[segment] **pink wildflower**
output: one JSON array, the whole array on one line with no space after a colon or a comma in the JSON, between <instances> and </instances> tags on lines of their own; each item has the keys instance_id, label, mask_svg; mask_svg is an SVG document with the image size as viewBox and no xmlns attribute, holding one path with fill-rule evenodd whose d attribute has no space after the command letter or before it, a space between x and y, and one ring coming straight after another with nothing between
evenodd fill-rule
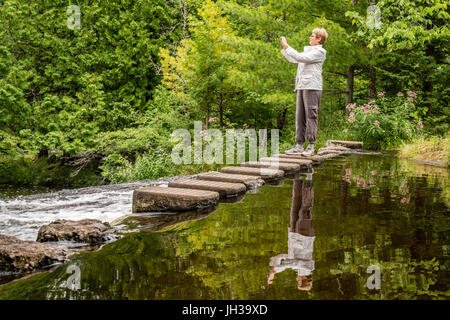
<instances>
[{"instance_id":1,"label":"pink wildflower","mask_svg":"<svg viewBox=\"0 0 450 320\"><path fill-rule=\"evenodd\" d=\"M355 121L355 117L353 116L355 116L354 112L352 112L349 114L348 121L352 123L353 122Z\"/></svg>"},{"instance_id":2,"label":"pink wildflower","mask_svg":"<svg viewBox=\"0 0 450 320\"><path fill-rule=\"evenodd\" d=\"M397 126L399 124L397 122L393 122L393 125Z\"/></svg>"},{"instance_id":3,"label":"pink wildflower","mask_svg":"<svg viewBox=\"0 0 450 320\"><path fill-rule=\"evenodd\" d=\"M351 104L347 104L346 109L348 111L352 110L356 107L356 103L349 103Z\"/></svg>"},{"instance_id":4,"label":"pink wildflower","mask_svg":"<svg viewBox=\"0 0 450 320\"><path fill-rule=\"evenodd\" d=\"M421 128L423 128L423 123L420 121L418 121L417 125Z\"/></svg>"},{"instance_id":5,"label":"pink wildflower","mask_svg":"<svg viewBox=\"0 0 450 320\"><path fill-rule=\"evenodd\" d=\"M378 92L378 96L384 96L384 92Z\"/></svg>"},{"instance_id":6,"label":"pink wildflower","mask_svg":"<svg viewBox=\"0 0 450 320\"><path fill-rule=\"evenodd\" d=\"M417 97L416 93L411 91L407 91L407 95L412 98L416 98Z\"/></svg>"},{"instance_id":7,"label":"pink wildflower","mask_svg":"<svg viewBox=\"0 0 450 320\"><path fill-rule=\"evenodd\" d=\"M379 127L380 124L378 120L375 120L373 124L375 124L373 125Z\"/></svg>"},{"instance_id":8,"label":"pink wildflower","mask_svg":"<svg viewBox=\"0 0 450 320\"><path fill-rule=\"evenodd\" d=\"M206 130L201 130L203 131L200 131L201 136L204 136L206 134Z\"/></svg>"},{"instance_id":9,"label":"pink wildflower","mask_svg":"<svg viewBox=\"0 0 450 320\"><path fill-rule=\"evenodd\" d=\"M371 171L370 172L371 175L376 175L377 173L377 171L375 170L373 170Z\"/></svg>"},{"instance_id":10,"label":"pink wildflower","mask_svg":"<svg viewBox=\"0 0 450 320\"><path fill-rule=\"evenodd\" d=\"M402 92L398 92L397 95L398 97L402 97L403 95L403 93Z\"/></svg>"},{"instance_id":11,"label":"pink wildflower","mask_svg":"<svg viewBox=\"0 0 450 320\"><path fill-rule=\"evenodd\" d=\"M161 150L162 148L163 147L159 146L158 145L157 150Z\"/></svg>"},{"instance_id":12,"label":"pink wildflower","mask_svg":"<svg viewBox=\"0 0 450 320\"><path fill-rule=\"evenodd\" d=\"M216 118L214 116L213 118L209 118L209 123L215 122Z\"/></svg>"},{"instance_id":13,"label":"pink wildflower","mask_svg":"<svg viewBox=\"0 0 450 320\"><path fill-rule=\"evenodd\" d=\"M348 131L347 127L346 129L343 129L344 134L345 133L349 132Z\"/></svg>"}]
</instances>

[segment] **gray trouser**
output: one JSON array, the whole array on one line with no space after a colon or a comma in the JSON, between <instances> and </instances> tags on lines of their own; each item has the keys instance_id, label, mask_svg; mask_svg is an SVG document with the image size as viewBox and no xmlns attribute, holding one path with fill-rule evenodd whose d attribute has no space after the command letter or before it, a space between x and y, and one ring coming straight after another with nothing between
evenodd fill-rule
<instances>
[{"instance_id":1,"label":"gray trouser","mask_svg":"<svg viewBox=\"0 0 450 320\"><path fill-rule=\"evenodd\" d=\"M314 144L316 140L317 135L318 123L318 112L322 90L297 90L296 103L296 143L302 145L307 140L310 144Z\"/></svg>"}]
</instances>

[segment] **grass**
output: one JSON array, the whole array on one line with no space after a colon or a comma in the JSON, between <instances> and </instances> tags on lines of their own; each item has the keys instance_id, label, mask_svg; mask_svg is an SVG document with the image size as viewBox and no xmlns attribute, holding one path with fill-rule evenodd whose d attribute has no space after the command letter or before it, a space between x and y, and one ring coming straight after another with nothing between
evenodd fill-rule
<instances>
[{"instance_id":1,"label":"grass","mask_svg":"<svg viewBox=\"0 0 450 320\"><path fill-rule=\"evenodd\" d=\"M450 135L448 132L445 137L439 136L423 136L419 138L414 142L409 144L404 144L400 146L399 156L403 158L412 159L418 159L435 161L439 162L444 165L449 166L450 164Z\"/></svg>"}]
</instances>

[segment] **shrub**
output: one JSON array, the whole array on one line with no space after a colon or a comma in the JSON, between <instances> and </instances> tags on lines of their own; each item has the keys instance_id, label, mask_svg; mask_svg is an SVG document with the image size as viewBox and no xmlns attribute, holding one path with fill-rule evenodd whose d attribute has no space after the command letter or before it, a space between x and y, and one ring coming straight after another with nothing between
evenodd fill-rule
<instances>
[{"instance_id":1,"label":"shrub","mask_svg":"<svg viewBox=\"0 0 450 320\"><path fill-rule=\"evenodd\" d=\"M414 103L416 96L414 92L408 91L406 95L400 92L394 97L386 97L383 92L379 92L377 98L359 106L355 103L347 105L348 119L347 119L350 124L350 132L357 140L361 140L367 148L374 149L387 149L396 147L403 142L408 142L422 130L423 124L415 110Z\"/></svg>"}]
</instances>

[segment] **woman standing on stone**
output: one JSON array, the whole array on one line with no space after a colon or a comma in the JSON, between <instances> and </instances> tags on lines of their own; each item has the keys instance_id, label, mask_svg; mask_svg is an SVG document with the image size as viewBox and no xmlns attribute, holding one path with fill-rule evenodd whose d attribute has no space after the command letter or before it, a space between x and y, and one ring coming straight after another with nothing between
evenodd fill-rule
<instances>
[{"instance_id":1,"label":"woman standing on stone","mask_svg":"<svg viewBox=\"0 0 450 320\"><path fill-rule=\"evenodd\" d=\"M286 151L287 154L300 154L303 156L310 156L314 155L314 145L317 136L318 120L318 111L323 87L322 80L322 66L326 58L326 50L322 47L327 39L328 35L325 29L321 28L315 28L309 38L309 42L310 46L305 46L304 51L300 53L288 45L285 37L281 37L280 41L283 48L281 52L289 62L298 64L295 86L296 96L296 145L291 149ZM308 146L306 150L303 149L303 145L306 139L308 142Z\"/></svg>"}]
</instances>

